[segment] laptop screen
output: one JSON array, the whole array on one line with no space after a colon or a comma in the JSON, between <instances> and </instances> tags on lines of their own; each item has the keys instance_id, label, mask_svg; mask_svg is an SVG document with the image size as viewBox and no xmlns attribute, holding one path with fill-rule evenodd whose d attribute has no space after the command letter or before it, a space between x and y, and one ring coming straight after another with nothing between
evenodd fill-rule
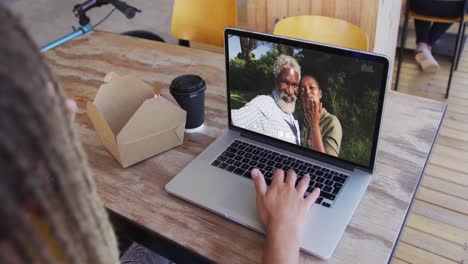
<instances>
[{"instance_id":1,"label":"laptop screen","mask_svg":"<svg viewBox=\"0 0 468 264\"><path fill-rule=\"evenodd\" d=\"M367 168L372 170L373 166L388 69L388 60L379 56L262 34L233 31L228 30L226 32L226 47L229 106L231 126L243 129L298 146L313 152Z\"/></svg>"}]
</instances>

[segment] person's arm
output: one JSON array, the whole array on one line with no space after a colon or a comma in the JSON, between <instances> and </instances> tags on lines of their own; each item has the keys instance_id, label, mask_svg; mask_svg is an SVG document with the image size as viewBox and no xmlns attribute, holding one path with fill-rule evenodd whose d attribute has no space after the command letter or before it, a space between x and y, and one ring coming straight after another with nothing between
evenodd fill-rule
<instances>
[{"instance_id":1,"label":"person's arm","mask_svg":"<svg viewBox=\"0 0 468 264\"><path fill-rule=\"evenodd\" d=\"M333 116L330 123L326 125L327 127L323 135L323 144L325 148L325 152L330 155L336 156L337 157L339 156L340 148L342 137L342 129L341 125L339 121L336 117Z\"/></svg>"},{"instance_id":2,"label":"person's arm","mask_svg":"<svg viewBox=\"0 0 468 264\"><path fill-rule=\"evenodd\" d=\"M249 102L242 107L238 109L231 110L231 118L233 125L244 128L245 129L257 131L260 128L256 127L258 124L258 117L261 116L261 113L257 106L256 100L259 100L255 98Z\"/></svg>"},{"instance_id":3,"label":"person's arm","mask_svg":"<svg viewBox=\"0 0 468 264\"><path fill-rule=\"evenodd\" d=\"M284 171L276 169L274 172L273 180L268 191L265 180L261 172L257 169L253 169L251 174L255 184L256 192L256 200L257 208L261 222L266 227L266 242L264 248L263 263L274 264L281 264L285 263L292 264L298 263L300 244L302 234L302 230L308 215L308 211L319 195L320 190L316 188L311 194L304 198L305 191L307 190L310 179L310 175L305 175L295 188L295 184L297 177L296 173L290 169L285 182L284 179Z\"/></svg>"},{"instance_id":4,"label":"person's arm","mask_svg":"<svg viewBox=\"0 0 468 264\"><path fill-rule=\"evenodd\" d=\"M322 139L322 135L320 127L320 119L322 112L322 102L319 106L312 100L305 103L305 114L311 130L311 133L309 133L309 137L307 140L307 145L312 147L313 150L325 153L325 148Z\"/></svg>"}]
</instances>

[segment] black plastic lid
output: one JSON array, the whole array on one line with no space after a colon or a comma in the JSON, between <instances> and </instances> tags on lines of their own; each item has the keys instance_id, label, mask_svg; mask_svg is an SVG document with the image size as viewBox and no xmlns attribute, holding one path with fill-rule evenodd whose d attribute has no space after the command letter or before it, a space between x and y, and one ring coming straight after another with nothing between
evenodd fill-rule
<instances>
[{"instance_id":1,"label":"black plastic lid","mask_svg":"<svg viewBox=\"0 0 468 264\"><path fill-rule=\"evenodd\" d=\"M206 86L205 82L200 76L194 75L182 75L177 77L171 82L170 86L170 90L172 93L183 94L193 94L202 92L206 90Z\"/></svg>"}]
</instances>

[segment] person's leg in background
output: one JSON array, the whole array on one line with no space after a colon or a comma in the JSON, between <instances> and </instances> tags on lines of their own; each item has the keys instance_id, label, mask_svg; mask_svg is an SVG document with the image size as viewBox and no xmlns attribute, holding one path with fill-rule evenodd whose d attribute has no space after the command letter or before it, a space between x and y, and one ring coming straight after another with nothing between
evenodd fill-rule
<instances>
[{"instance_id":1,"label":"person's leg in background","mask_svg":"<svg viewBox=\"0 0 468 264\"><path fill-rule=\"evenodd\" d=\"M432 37L431 33L433 27L432 22L428 21L419 20L415 19L416 39L417 46L416 50L415 59L419 64L424 72L436 72L440 67L439 65L431 53L432 45L431 41Z\"/></svg>"},{"instance_id":2,"label":"person's leg in background","mask_svg":"<svg viewBox=\"0 0 468 264\"><path fill-rule=\"evenodd\" d=\"M448 23L434 23L427 21L415 20L415 24L417 39L417 46L415 58L424 72L436 72L440 67L439 65L431 53L432 47L441 36L449 29L452 24ZM410 0L411 10L419 14L444 18L455 18L460 16L461 10L463 7L463 2L453 1L423 0Z\"/></svg>"},{"instance_id":3,"label":"person's leg in background","mask_svg":"<svg viewBox=\"0 0 468 264\"><path fill-rule=\"evenodd\" d=\"M429 32L428 38L428 42L427 43L432 47L439 38L451 27L452 23L440 23L437 22L433 23L431 28Z\"/></svg>"}]
</instances>

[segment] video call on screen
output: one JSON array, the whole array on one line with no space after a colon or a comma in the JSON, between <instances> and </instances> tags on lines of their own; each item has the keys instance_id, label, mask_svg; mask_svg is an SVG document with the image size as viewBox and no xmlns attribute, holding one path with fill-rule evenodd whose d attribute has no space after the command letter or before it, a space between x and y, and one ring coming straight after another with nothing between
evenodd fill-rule
<instances>
[{"instance_id":1,"label":"video call on screen","mask_svg":"<svg viewBox=\"0 0 468 264\"><path fill-rule=\"evenodd\" d=\"M228 35L229 80L231 115L232 125L306 148L365 166L369 166L371 155L377 113L384 69L384 65L371 61L285 45L232 35Z\"/></svg>"}]
</instances>

